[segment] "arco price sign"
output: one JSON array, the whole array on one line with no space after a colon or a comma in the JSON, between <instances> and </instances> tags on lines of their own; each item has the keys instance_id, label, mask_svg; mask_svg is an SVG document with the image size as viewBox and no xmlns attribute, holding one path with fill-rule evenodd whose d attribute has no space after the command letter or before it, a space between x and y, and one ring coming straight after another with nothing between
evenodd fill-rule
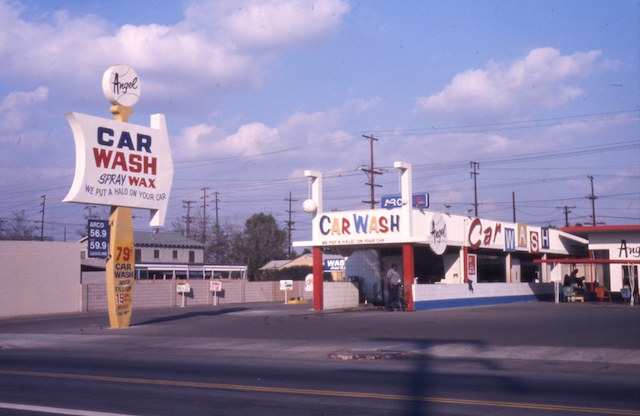
<instances>
[{"instance_id":1,"label":"arco price sign","mask_svg":"<svg viewBox=\"0 0 640 416\"><path fill-rule=\"evenodd\" d=\"M88 247L87 254L89 258L108 258L109 254L109 220L88 220Z\"/></svg>"}]
</instances>

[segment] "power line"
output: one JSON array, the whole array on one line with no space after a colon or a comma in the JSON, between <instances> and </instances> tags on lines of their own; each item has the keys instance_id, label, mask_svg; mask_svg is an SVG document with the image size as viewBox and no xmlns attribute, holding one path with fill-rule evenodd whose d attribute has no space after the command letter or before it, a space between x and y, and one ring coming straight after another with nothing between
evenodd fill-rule
<instances>
[{"instance_id":1,"label":"power line","mask_svg":"<svg viewBox=\"0 0 640 416\"><path fill-rule=\"evenodd\" d=\"M570 116L518 121L441 127L435 126L410 129L376 130L375 134L389 136L412 136L417 134L430 135L459 132L470 133L477 133L489 131L497 131L509 129L526 129L544 127L563 124L567 121L574 123L588 123L603 119L609 119L615 116L623 116L636 117L640 114L640 110L623 110L610 112L592 113ZM174 161L175 170L200 167L213 162L217 164L273 155L296 151L307 150L313 148L324 147L328 145L346 141L353 138L357 133L348 133L328 140L315 142L311 144L301 145L268 151L201 159L181 160ZM189 166L186 164L194 164Z\"/></svg>"}]
</instances>

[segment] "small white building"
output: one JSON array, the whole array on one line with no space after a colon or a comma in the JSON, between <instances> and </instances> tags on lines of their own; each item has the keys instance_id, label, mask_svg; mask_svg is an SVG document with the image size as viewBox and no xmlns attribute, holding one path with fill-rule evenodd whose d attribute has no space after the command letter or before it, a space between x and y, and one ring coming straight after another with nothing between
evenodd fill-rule
<instances>
[{"instance_id":1,"label":"small white building","mask_svg":"<svg viewBox=\"0 0 640 416\"><path fill-rule=\"evenodd\" d=\"M638 269L640 265L640 225L602 225L600 226L587 226L565 227L562 231L587 239L589 252L588 258L577 258L565 259L564 263L569 262L576 265L584 265L587 272L585 277L587 282L596 282L607 290L613 292L620 292L623 287L633 285L636 292L638 284Z\"/></svg>"},{"instance_id":2,"label":"small white building","mask_svg":"<svg viewBox=\"0 0 640 416\"><path fill-rule=\"evenodd\" d=\"M204 264L204 244L175 232L158 232L134 231L134 242L136 279L164 280L171 279L246 279L247 265L224 265ZM87 237L81 240L83 247L81 254L83 274L82 282L104 282L105 259L87 258Z\"/></svg>"},{"instance_id":3,"label":"small white building","mask_svg":"<svg viewBox=\"0 0 640 416\"><path fill-rule=\"evenodd\" d=\"M174 263L183 264L204 263L204 244L190 238L184 237L181 233L173 232L154 232L134 231L134 236L135 258L136 263Z\"/></svg>"}]
</instances>

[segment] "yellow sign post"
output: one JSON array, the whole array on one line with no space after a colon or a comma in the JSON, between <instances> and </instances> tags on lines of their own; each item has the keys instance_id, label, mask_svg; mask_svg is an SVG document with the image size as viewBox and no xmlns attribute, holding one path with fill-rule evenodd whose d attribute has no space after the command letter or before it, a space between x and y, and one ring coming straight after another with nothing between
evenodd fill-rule
<instances>
[{"instance_id":1,"label":"yellow sign post","mask_svg":"<svg viewBox=\"0 0 640 416\"><path fill-rule=\"evenodd\" d=\"M132 209L127 207L112 207L109 223L110 227L109 256L106 266L106 276L108 311L111 328L129 328L132 312L133 300L133 290L135 274L135 258L132 215ZM121 122L127 122L133 108L120 105L112 105L111 110L115 120Z\"/></svg>"}]
</instances>

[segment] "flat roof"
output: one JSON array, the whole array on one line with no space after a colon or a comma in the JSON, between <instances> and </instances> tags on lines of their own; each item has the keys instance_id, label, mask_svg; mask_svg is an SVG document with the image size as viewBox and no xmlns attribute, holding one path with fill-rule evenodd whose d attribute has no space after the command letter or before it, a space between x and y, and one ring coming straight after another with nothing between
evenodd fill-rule
<instances>
[{"instance_id":1,"label":"flat roof","mask_svg":"<svg viewBox=\"0 0 640 416\"><path fill-rule=\"evenodd\" d=\"M583 236L587 236L590 234L602 233L625 232L640 232L640 224L633 224L629 225L606 225L586 226L582 226L562 227L560 230L571 234Z\"/></svg>"}]
</instances>

